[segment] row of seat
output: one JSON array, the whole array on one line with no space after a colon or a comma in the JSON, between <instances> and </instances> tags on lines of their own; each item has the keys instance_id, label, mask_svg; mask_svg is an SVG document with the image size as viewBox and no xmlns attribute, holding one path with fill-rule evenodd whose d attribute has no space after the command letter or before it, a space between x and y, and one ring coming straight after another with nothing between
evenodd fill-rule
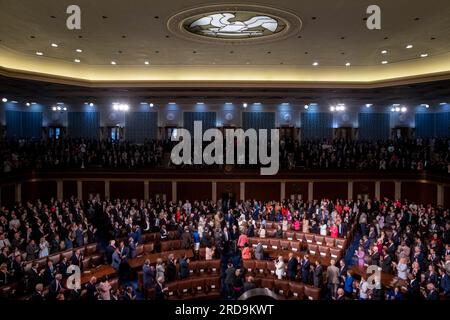
<instances>
[{"instance_id":1,"label":"row of seat","mask_svg":"<svg viewBox=\"0 0 450 320\"><path fill-rule=\"evenodd\" d=\"M329 247L334 247L342 249L346 247L347 243L347 239L339 238L334 238L326 236L322 236L308 233L296 232L286 232L286 240L277 239L269 237L264 238L258 237L252 237L249 239L258 239L252 241L260 242L264 245L271 246L279 246L279 241L298 241L304 244L310 244L325 245Z\"/></svg>"},{"instance_id":2,"label":"row of seat","mask_svg":"<svg viewBox=\"0 0 450 320\"><path fill-rule=\"evenodd\" d=\"M167 284L167 289L166 296L168 300L212 299L216 299L220 298L221 283L220 276L216 276L200 277L201 278L186 279L170 283ZM155 299L155 288L151 288L147 291L149 299Z\"/></svg>"},{"instance_id":3,"label":"row of seat","mask_svg":"<svg viewBox=\"0 0 450 320\"><path fill-rule=\"evenodd\" d=\"M255 248L260 241L264 249L275 250L275 251L282 250L286 250L295 252L299 252L307 250L311 255L315 255L323 257L329 257L338 261L342 256L344 248L339 248L331 247L324 245L319 245L312 243L305 243L298 241L281 240L275 239L271 239L249 238L249 243Z\"/></svg>"},{"instance_id":4,"label":"row of seat","mask_svg":"<svg viewBox=\"0 0 450 320\"><path fill-rule=\"evenodd\" d=\"M188 267L189 277L202 278L202 277L219 276L221 273L221 262L218 258L217 260L198 260L190 261ZM138 288L142 290L143 284L143 274L142 270L137 272L138 284ZM179 273L179 265L177 262L176 266L177 276Z\"/></svg>"}]
</instances>

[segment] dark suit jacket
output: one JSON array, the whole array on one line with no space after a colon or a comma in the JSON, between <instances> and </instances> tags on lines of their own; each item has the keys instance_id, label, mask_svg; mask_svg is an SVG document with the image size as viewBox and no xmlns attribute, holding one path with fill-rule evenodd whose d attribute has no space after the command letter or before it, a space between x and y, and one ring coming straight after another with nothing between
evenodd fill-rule
<instances>
[{"instance_id":1,"label":"dark suit jacket","mask_svg":"<svg viewBox=\"0 0 450 320\"><path fill-rule=\"evenodd\" d=\"M163 288L158 282L155 287L155 300L165 300L165 295L163 291Z\"/></svg>"},{"instance_id":2,"label":"dark suit jacket","mask_svg":"<svg viewBox=\"0 0 450 320\"><path fill-rule=\"evenodd\" d=\"M175 264L171 261L169 261L167 267L167 278L169 282L175 281L176 279L176 268Z\"/></svg>"},{"instance_id":3,"label":"dark suit jacket","mask_svg":"<svg viewBox=\"0 0 450 320\"><path fill-rule=\"evenodd\" d=\"M288 261L288 275L291 276L295 276L297 272L298 262L298 260L294 257Z\"/></svg>"}]
</instances>

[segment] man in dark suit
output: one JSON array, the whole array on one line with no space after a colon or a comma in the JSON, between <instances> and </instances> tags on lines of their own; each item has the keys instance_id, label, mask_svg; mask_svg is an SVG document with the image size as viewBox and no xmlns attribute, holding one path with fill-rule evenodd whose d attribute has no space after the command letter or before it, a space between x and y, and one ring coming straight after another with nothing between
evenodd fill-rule
<instances>
[{"instance_id":1,"label":"man in dark suit","mask_svg":"<svg viewBox=\"0 0 450 320\"><path fill-rule=\"evenodd\" d=\"M439 300L440 298L439 294L436 289L434 284L433 283L429 283L427 284L427 288L428 294L425 290L423 293L426 300L433 301Z\"/></svg>"},{"instance_id":2,"label":"man in dark suit","mask_svg":"<svg viewBox=\"0 0 450 320\"><path fill-rule=\"evenodd\" d=\"M310 265L309 256L306 254L305 254L302 260L301 265L301 281L306 284L308 284L309 279Z\"/></svg>"},{"instance_id":3,"label":"man in dark suit","mask_svg":"<svg viewBox=\"0 0 450 320\"><path fill-rule=\"evenodd\" d=\"M228 267L225 272L225 277L224 281L225 289L227 293L227 294L230 298L233 292L233 288L232 288L235 278L236 269L235 268L232 263L228 263Z\"/></svg>"},{"instance_id":4,"label":"man in dark suit","mask_svg":"<svg viewBox=\"0 0 450 320\"><path fill-rule=\"evenodd\" d=\"M126 246L125 245L124 241L122 241L120 242L119 251L120 257L122 261L122 262L127 260L129 255L129 248Z\"/></svg>"},{"instance_id":5,"label":"man in dark suit","mask_svg":"<svg viewBox=\"0 0 450 320\"><path fill-rule=\"evenodd\" d=\"M247 237L254 237L255 235L255 227L253 223L251 222L249 222L249 225L247 231Z\"/></svg>"},{"instance_id":6,"label":"man in dark suit","mask_svg":"<svg viewBox=\"0 0 450 320\"><path fill-rule=\"evenodd\" d=\"M288 276L289 280L295 280L297 272L298 265L298 261L296 257L295 258L292 252L289 253L288 266Z\"/></svg>"},{"instance_id":7,"label":"man in dark suit","mask_svg":"<svg viewBox=\"0 0 450 320\"><path fill-rule=\"evenodd\" d=\"M53 263L50 259L47 263L47 265L44 271L43 278L43 284L46 286L50 284L54 279L56 273L56 269L53 265Z\"/></svg>"},{"instance_id":8,"label":"man in dark suit","mask_svg":"<svg viewBox=\"0 0 450 320\"><path fill-rule=\"evenodd\" d=\"M112 256L116 249L115 242L115 240L111 240L109 244L106 248L105 253L106 259L108 264L111 264L112 262Z\"/></svg>"},{"instance_id":9,"label":"man in dark suit","mask_svg":"<svg viewBox=\"0 0 450 320\"><path fill-rule=\"evenodd\" d=\"M346 282L345 281L347 274L348 267L347 266L344 259L342 259L340 260L339 273L339 277L340 285L344 286L342 285Z\"/></svg>"},{"instance_id":10,"label":"man in dark suit","mask_svg":"<svg viewBox=\"0 0 450 320\"><path fill-rule=\"evenodd\" d=\"M83 270L83 256L80 249L78 249L74 251L71 258L71 264L79 267L82 272Z\"/></svg>"},{"instance_id":11,"label":"man in dark suit","mask_svg":"<svg viewBox=\"0 0 450 320\"><path fill-rule=\"evenodd\" d=\"M157 282L155 288L155 300L165 300L166 298L165 293L168 289L168 288L164 286L164 277L159 277L157 280Z\"/></svg>"},{"instance_id":12,"label":"man in dark suit","mask_svg":"<svg viewBox=\"0 0 450 320\"><path fill-rule=\"evenodd\" d=\"M322 288L323 286L323 268L319 259L315 261L316 268L315 266L313 277L314 286L318 288Z\"/></svg>"},{"instance_id":13,"label":"man in dark suit","mask_svg":"<svg viewBox=\"0 0 450 320\"><path fill-rule=\"evenodd\" d=\"M57 274L54 279L50 284L49 289L47 296L48 299L51 300L55 300L59 294L64 292L64 289L61 283L62 277L62 275L61 274Z\"/></svg>"},{"instance_id":14,"label":"man in dark suit","mask_svg":"<svg viewBox=\"0 0 450 320\"><path fill-rule=\"evenodd\" d=\"M41 283L40 283L35 286L34 291L30 299L30 301L44 301L45 299L43 292L44 288L43 284Z\"/></svg>"},{"instance_id":15,"label":"man in dark suit","mask_svg":"<svg viewBox=\"0 0 450 320\"><path fill-rule=\"evenodd\" d=\"M168 282L172 282L176 280L177 276L176 271L175 259L173 254L169 254L168 258L167 271L167 278Z\"/></svg>"},{"instance_id":16,"label":"man in dark suit","mask_svg":"<svg viewBox=\"0 0 450 320\"><path fill-rule=\"evenodd\" d=\"M32 292L35 290L36 286L38 283L42 283L41 275L43 274L43 271L41 272L38 271L39 264L38 263L34 263L31 268L27 273L26 275L27 283L27 290L28 292Z\"/></svg>"},{"instance_id":17,"label":"man in dark suit","mask_svg":"<svg viewBox=\"0 0 450 320\"><path fill-rule=\"evenodd\" d=\"M339 221L337 223L338 233L338 237L344 238L345 237L347 232L346 227L347 226L343 223Z\"/></svg>"},{"instance_id":18,"label":"man in dark suit","mask_svg":"<svg viewBox=\"0 0 450 320\"><path fill-rule=\"evenodd\" d=\"M86 285L86 299L89 301L93 301L97 300L97 297L98 293L96 287L97 280L95 276L94 275Z\"/></svg>"},{"instance_id":19,"label":"man in dark suit","mask_svg":"<svg viewBox=\"0 0 450 320\"><path fill-rule=\"evenodd\" d=\"M184 279L188 277L189 273L188 267L189 261L186 257L186 254L184 254L179 260L180 278L180 279Z\"/></svg>"}]
</instances>

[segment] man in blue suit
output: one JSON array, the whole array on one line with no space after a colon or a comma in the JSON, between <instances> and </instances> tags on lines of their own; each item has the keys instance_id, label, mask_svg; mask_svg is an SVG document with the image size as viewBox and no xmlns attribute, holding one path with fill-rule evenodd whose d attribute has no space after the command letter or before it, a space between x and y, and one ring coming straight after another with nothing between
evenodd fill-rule
<instances>
[{"instance_id":1,"label":"man in blue suit","mask_svg":"<svg viewBox=\"0 0 450 320\"><path fill-rule=\"evenodd\" d=\"M120 251L117 247L112 256L112 262L111 264L113 268L117 271L119 270L119 267L121 262Z\"/></svg>"},{"instance_id":2,"label":"man in blue suit","mask_svg":"<svg viewBox=\"0 0 450 320\"><path fill-rule=\"evenodd\" d=\"M289 280L295 280L297 272L298 262L297 258L295 257L294 256L292 252L289 253L288 265L288 269L287 271Z\"/></svg>"},{"instance_id":3,"label":"man in blue suit","mask_svg":"<svg viewBox=\"0 0 450 320\"><path fill-rule=\"evenodd\" d=\"M305 254L302 260L301 265L301 279L303 283L307 284L309 281L310 264L309 257L307 254Z\"/></svg>"}]
</instances>

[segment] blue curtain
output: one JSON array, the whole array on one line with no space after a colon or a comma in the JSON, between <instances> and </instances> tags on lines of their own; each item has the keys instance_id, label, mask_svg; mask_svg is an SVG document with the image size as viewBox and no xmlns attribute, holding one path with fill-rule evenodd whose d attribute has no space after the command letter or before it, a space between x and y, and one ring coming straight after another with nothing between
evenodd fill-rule
<instances>
[{"instance_id":1,"label":"blue curtain","mask_svg":"<svg viewBox=\"0 0 450 320\"><path fill-rule=\"evenodd\" d=\"M301 114L301 119L302 139L306 140L327 139L331 139L333 132L333 115L329 113L323 113L307 112Z\"/></svg>"},{"instance_id":2,"label":"blue curtain","mask_svg":"<svg viewBox=\"0 0 450 320\"><path fill-rule=\"evenodd\" d=\"M184 112L183 115L183 120L184 128L188 130L193 134L194 130L194 121L202 121L202 128L203 132L207 130L208 129L217 127L216 126L216 113L214 112Z\"/></svg>"},{"instance_id":3,"label":"blue curtain","mask_svg":"<svg viewBox=\"0 0 450 320\"><path fill-rule=\"evenodd\" d=\"M100 118L98 112L68 112L68 136L74 138L83 138L98 139L99 137Z\"/></svg>"},{"instance_id":4,"label":"blue curtain","mask_svg":"<svg viewBox=\"0 0 450 320\"><path fill-rule=\"evenodd\" d=\"M435 135L435 128L436 122L435 124L436 119L435 114L431 113L417 113L415 116L415 133L416 137L421 138L427 138L434 137Z\"/></svg>"},{"instance_id":5,"label":"blue curtain","mask_svg":"<svg viewBox=\"0 0 450 320\"><path fill-rule=\"evenodd\" d=\"M242 112L242 128L245 130L250 129L254 129L257 131L260 129L275 129L275 112Z\"/></svg>"},{"instance_id":6,"label":"blue curtain","mask_svg":"<svg viewBox=\"0 0 450 320\"><path fill-rule=\"evenodd\" d=\"M364 140L377 140L388 139L390 135L390 113L359 113L358 117L359 139Z\"/></svg>"},{"instance_id":7,"label":"blue curtain","mask_svg":"<svg viewBox=\"0 0 450 320\"><path fill-rule=\"evenodd\" d=\"M6 111L6 116L7 136L19 138L19 137L37 139L41 139L42 135L42 127L43 119L42 112L33 112L11 111Z\"/></svg>"},{"instance_id":8,"label":"blue curtain","mask_svg":"<svg viewBox=\"0 0 450 320\"><path fill-rule=\"evenodd\" d=\"M415 126L416 128L415 133L416 137L425 138L437 137L441 138L450 136L450 112L444 113L419 113L415 115Z\"/></svg>"},{"instance_id":9,"label":"blue curtain","mask_svg":"<svg viewBox=\"0 0 450 320\"><path fill-rule=\"evenodd\" d=\"M436 132L435 133L436 137L443 138L445 138L450 137L450 112L445 112L447 113L436 113L436 124L435 128Z\"/></svg>"},{"instance_id":10,"label":"blue curtain","mask_svg":"<svg viewBox=\"0 0 450 320\"><path fill-rule=\"evenodd\" d=\"M146 140L151 140L157 138L157 112L131 112L126 114L125 123L125 134L126 140L136 143L142 143Z\"/></svg>"}]
</instances>

